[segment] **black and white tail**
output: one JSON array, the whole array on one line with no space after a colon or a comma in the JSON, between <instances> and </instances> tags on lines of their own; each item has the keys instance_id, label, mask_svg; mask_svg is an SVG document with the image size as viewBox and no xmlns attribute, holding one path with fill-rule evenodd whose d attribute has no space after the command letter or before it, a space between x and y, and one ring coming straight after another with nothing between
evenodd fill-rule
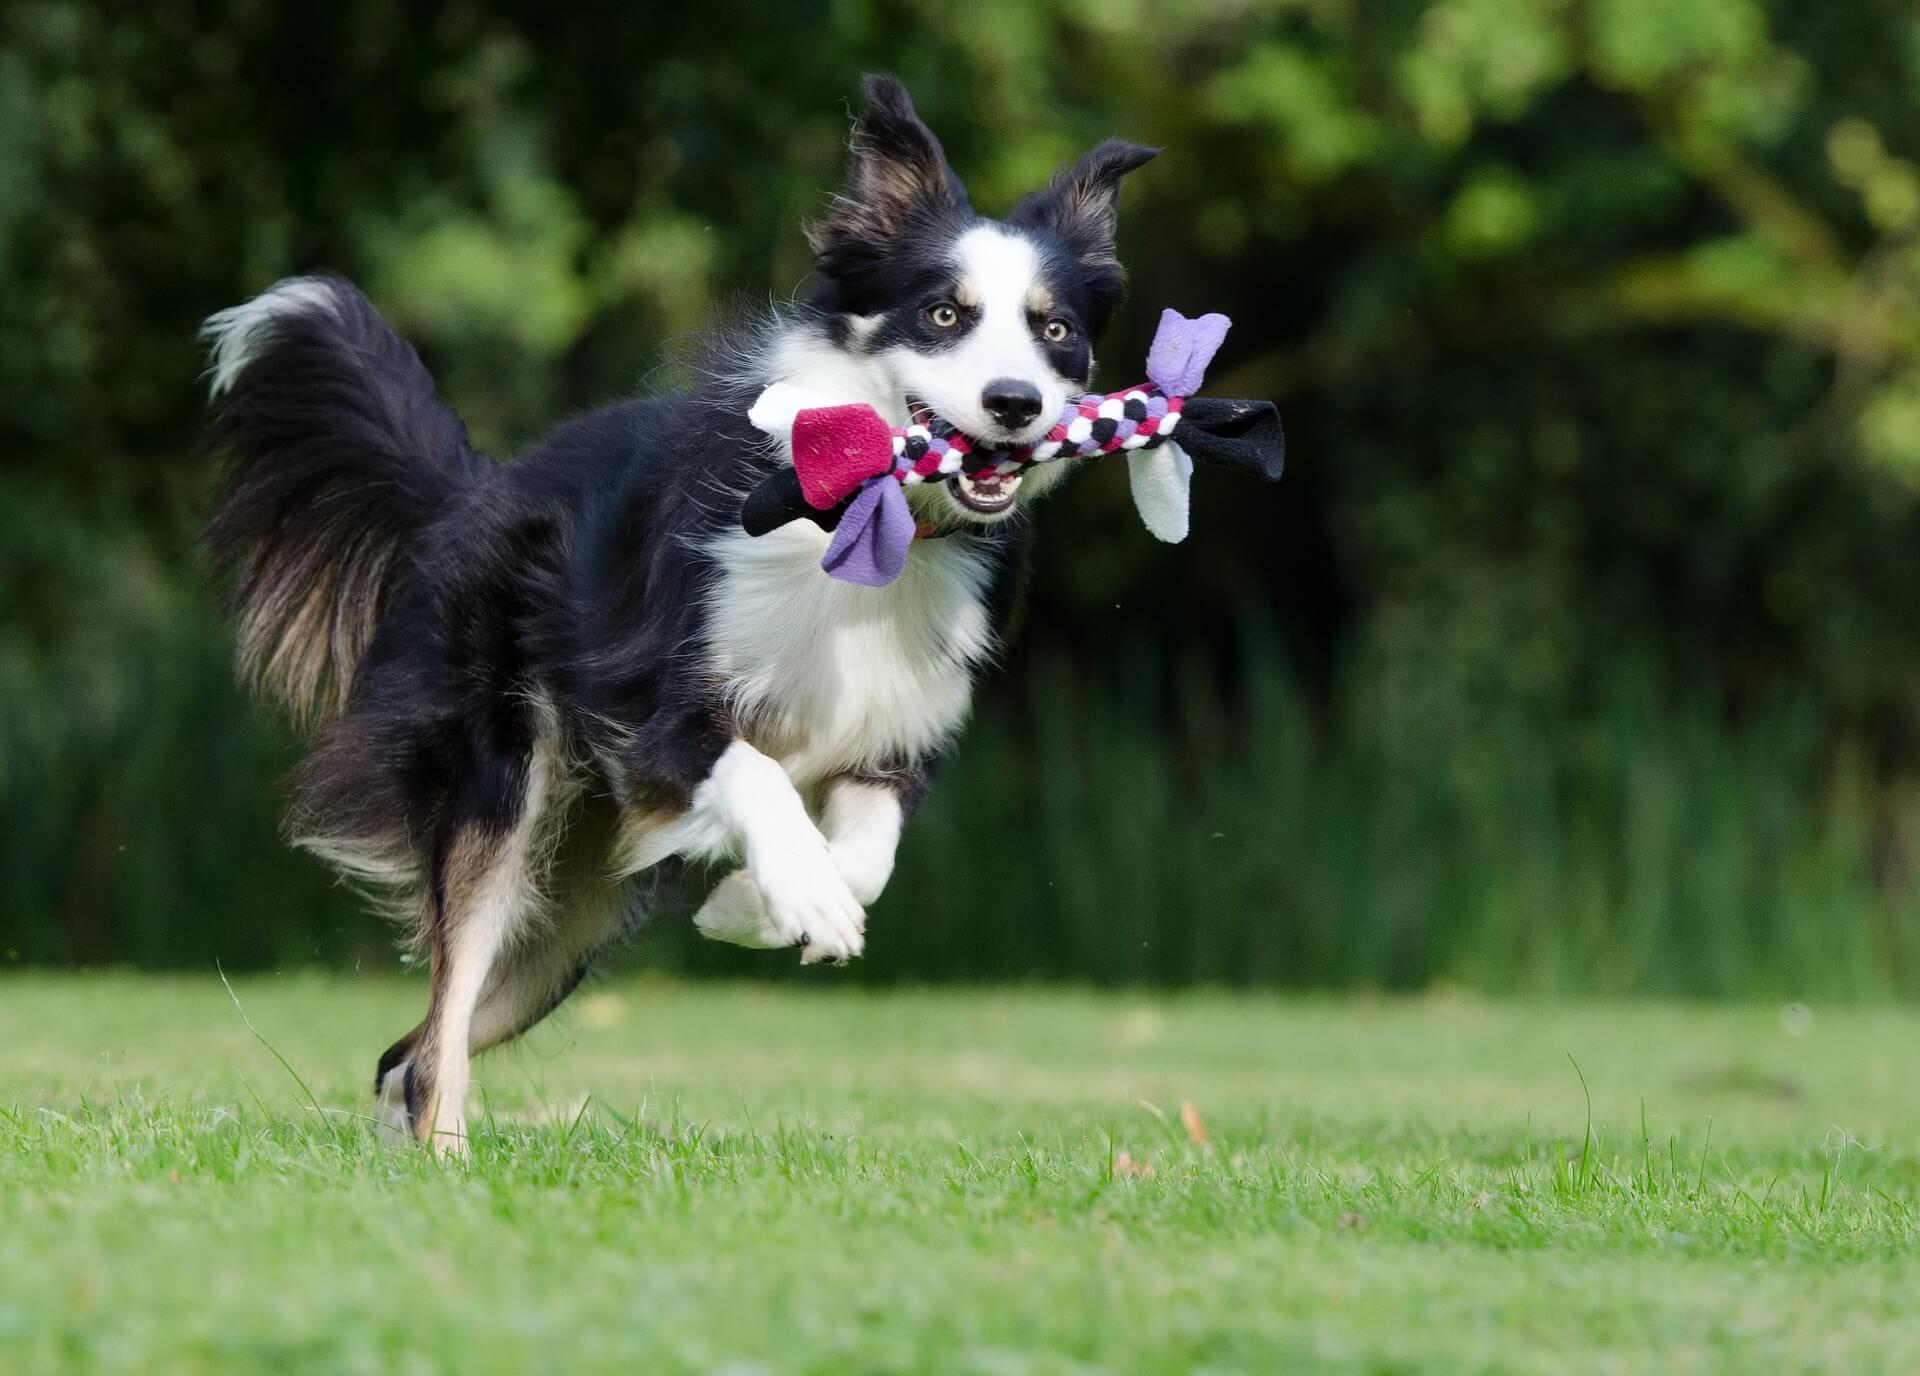
<instances>
[{"instance_id":1,"label":"black and white tail","mask_svg":"<svg viewBox=\"0 0 1920 1376\"><path fill-rule=\"evenodd\" d=\"M462 421L438 398L426 367L355 286L338 276L287 278L252 300L209 317L202 331L210 346L215 443L230 463L204 535L214 562L231 581L227 605L236 627L239 676L287 704L298 723L315 724L342 711L397 565L422 530L491 466L469 444Z\"/></svg>"}]
</instances>

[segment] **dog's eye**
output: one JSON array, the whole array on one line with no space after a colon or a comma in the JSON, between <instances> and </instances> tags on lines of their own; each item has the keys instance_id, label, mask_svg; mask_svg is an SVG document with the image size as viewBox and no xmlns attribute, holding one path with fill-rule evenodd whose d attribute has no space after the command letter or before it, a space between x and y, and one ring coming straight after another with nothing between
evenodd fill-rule
<instances>
[{"instance_id":1,"label":"dog's eye","mask_svg":"<svg viewBox=\"0 0 1920 1376\"><path fill-rule=\"evenodd\" d=\"M959 318L957 308L951 303L943 301L929 307L926 313L932 324L941 329L950 329L957 325Z\"/></svg>"},{"instance_id":2,"label":"dog's eye","mask_svg":"<svg viewBox=\"0 0 1920 1376\"><path fill-rule=\"evenodd\" d=\"M1044 328L1043 333L1046 340L1056 344L1065 342L1072 335L1072 327L1068 322L1058 319L1048 320Z\"/></svg>"}]
</instances>

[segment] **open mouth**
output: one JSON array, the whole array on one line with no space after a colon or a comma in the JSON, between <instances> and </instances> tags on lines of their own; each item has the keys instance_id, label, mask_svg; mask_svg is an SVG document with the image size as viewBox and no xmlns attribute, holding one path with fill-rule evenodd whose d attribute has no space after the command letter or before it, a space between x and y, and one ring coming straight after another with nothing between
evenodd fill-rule
<instances>
[{"instance_id":1,"label":"open mouth","mask_svg":"<svg viewBox=\"0 0 1920 1376\"><path fill-rule=\"evenodd\" d=\"M1020 473L1002 475L988 470L972 474L958 473L945 486L948 494L956 505L969 514L980 517L996 517L1006 514L1014 507L1016 494L1021 482ZM907 393L906 400L909 423L929 427L939 433L952 433L951 428L919 397Z\"/></svg>"},{"instance_id":2,"label":"open mouth","mask_svg":"<svg viewBox=\"0 0 1920 1376\"><path fill-rule=\"evenodd\" d=\"M949 484L949 491L954 500L964 509L978 515L999 515L1013 508L1017 491L1022 479L1019 474L1005 475L984 472L977 475L957 474Z\"/></svg>"}]
</instances>

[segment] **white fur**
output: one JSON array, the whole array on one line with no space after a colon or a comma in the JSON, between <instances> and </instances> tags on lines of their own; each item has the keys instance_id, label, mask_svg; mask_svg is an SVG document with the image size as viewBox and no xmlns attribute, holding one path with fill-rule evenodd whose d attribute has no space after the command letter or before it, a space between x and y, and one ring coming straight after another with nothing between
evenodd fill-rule
<instances>
[{"instance_id":1,"label":"white fur","mask_svg":"<svg viewBox=\"0 0 1920 1376\"><path fill-rule=\"evenodd\" d=\"M717 885L694 918L694 926L708 939L759 949L779 947L785 944L749 871L741 869L732 872Z\"/></svg>"},{"instance_id":2,"label":"white fur","mask_svg":"<svg viewBox=\"0 0 1920 1376\"><path fill-rule=\"evenodd\" d=\"M987 223L967 231L955 242L954 257L963 293L980 312L979 320L954 347L929 355L908 347L895 347L880 354L900 389L918 397L965 433L1012 445L1031 443L1042 437L1060 415L1068 396L1068 383L1051 368L1034 335L1028 306L1041 279L1041 265L1033 243L998 226ZM1042 401L1039 416L1021 431L1005 432L985 410L981 400L987 384L1000 378L1027 382L1038 388Z\"/></svg>"},{"instance_id":3,"label":"white fur","mask_svg":"<svg viewBox=\"0 0 1920 1376\"><path fill-rule=\"evenodd\" d=\"M342 874L376 910L403 927L417 916L417 891L420 881L419 858L403 838L347 838L296 832L289 837L291 845L310 853Z\"/></svg>"},{"instance_id":4,"label":"white fur","mask_svg":"<svg viewBox=\"0 0 1920 1376\"><path fill-rule=\"evenodd\" d=\"M832 580L818 566L829 537L803 520L756 538L734 530L720 537L711 549L720 573L710 593L708 668L722 678L736 717L802 787L838 773L884 769L892 759L923 756L945 745L962 725L970 706L973 670L991 654L991 631L983 599L989 572L983 556L962 538L918 542L899 580L882 588L870 588Z\"/></svg>"},{"instance_id":5,"label":"white fur","mask_svg":"<svg viewBox=\"0 0 1920 1376\"><path fill-rule=\"evenodd\" d=\"M324 313L337 314L338 305L331 285L325 279L310 277L285 278L263 293L242 304L217 312L206 320L200 334L210 342L211 364L210 393L217 397L231 388L268 337L275 319L290 315Z\"/></svg>"},{"instance_id":6,"label":"white fur","mask_svg":"<svg viewBox=\"0 0 1920 1376\"><path fill-rule=\"evenodd\" d=\"M881 357L850 355L817 330L802 328L784 328L777 332L764 364L769 382L791 384L797 393L824 399L810 404L845 404L865 402L892 424L903 424L907 418L904 392Z\"/></svg>"},{"instance_id":7,"label":"white fur","mask_svg":"<svg viewBox=\"0 0 1920 1376\"><path fill-rule=\"evenodd\" d=\"M889 787L856 779L841 779L830 787L823 812L823 827L837 868L863 906L877 901L891 875L904 823L904 814L897 791Z\"/></svg>"}]
</instances>

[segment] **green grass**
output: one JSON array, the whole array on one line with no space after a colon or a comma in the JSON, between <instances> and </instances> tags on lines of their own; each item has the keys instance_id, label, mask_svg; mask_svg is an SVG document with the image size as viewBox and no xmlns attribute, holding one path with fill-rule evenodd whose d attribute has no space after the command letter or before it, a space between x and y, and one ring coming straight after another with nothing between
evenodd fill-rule
<instances>
[{"instance_id":1,"label":"green grass","mask_svg":"<svg viewBox=\"0 0 1920 1376\"><path fill-rule=\"evenodd\" d=\"M11 977L0 998L0 1370L961 1372L1214 1371L1909 1371L1920 1367L1919 1103L1909 1065L1920 1017L1896 1011L1820 1010L1809 1028L1773 1009L1513 1006L1458 999L1348 1001L1041 992L861 992L823 978L796 989L627 982L592 990L524 1048L480 1063L486 1107L469 1166L378 1147L361 1119L372 1057L417 1011L417 984L311 978L237 981L235 990L272 1051L253 1039L216 978ZM1190 1101L1213 1139L1196 1146L1180 1121Z\"/></svg>"}]
</instances>

